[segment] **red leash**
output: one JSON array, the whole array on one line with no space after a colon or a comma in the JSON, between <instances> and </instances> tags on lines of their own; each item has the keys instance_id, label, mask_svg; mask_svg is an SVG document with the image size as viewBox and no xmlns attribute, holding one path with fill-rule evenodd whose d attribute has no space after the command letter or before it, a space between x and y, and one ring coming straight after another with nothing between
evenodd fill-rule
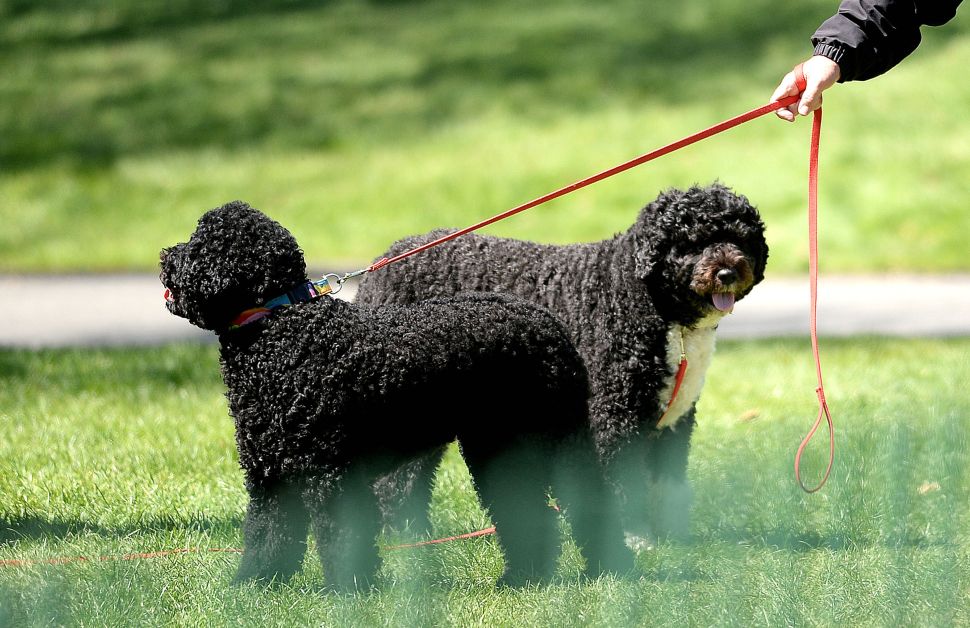
<instances>
[{"instance_id":1,"label":"red leash","mask_svg":"<svg viewBox=\"0 0 970 628\"><path fill-rule=\"evenodd\" d=\"M819 410L815 423L803 439L796 451L794 462L795 476L800 487L807 493L814 493L821 489L827 481L834 462L835 441L833 420L825 398L817 335L817 290L818 268L817 220L818 210L817 192L818 184L818 155L822 116L821 106L814 113L810 148L809 169L809 200L808 207L809 241L810 309L810 328L812 348L816 367L817 383L816 392L819 404ZM802 454L820 426L824 415L827 422L829 437L829 460L823 476L819 484L812 488L807 488L801 478L800 465ZM800 92L805 90L806 84L802 66L795 67L796 84Z\"/></svg>"},{"instance_id":2,"label":"red leash","mask_svg":"<svg viewBox=\"0 0 970 628\"><path fill-rule=\"evenodd\" d=\"M495 534L496 529L494 526L485 529L473 532L444 538L412 543L382 547L386 550L395 550L422 547L432 545L445 543L460 540L480 537Z\"/></svg>"},{"instance_id":3,"label":"red leash","mask_svg":"<svg viewBox=\"0 0 970 628\"><path fill-rule=\"evenodd\" d=\"M689 364L684 343L683 334L681 331L680 340L681 350L679 363L671 396L663 413L656 423L656 428L659 429L665 426L665 421L676 399L685 378Z\"/></svg>"},{"instance_id":4,"label":"red leash","mask_svg":"<svg viewBox=\"0 0 970 628\"><path fill-rule=\"evenodd\" d=\"M480 222L390 258L382 258L366 269L345 275L343 279L375 271L389 264L396 262L514 215L593 184L727 130L798 101L798 96L791 96L757 108L717 124L699 132L586 178L566 186Z\"/></svg>"}]
</instances>

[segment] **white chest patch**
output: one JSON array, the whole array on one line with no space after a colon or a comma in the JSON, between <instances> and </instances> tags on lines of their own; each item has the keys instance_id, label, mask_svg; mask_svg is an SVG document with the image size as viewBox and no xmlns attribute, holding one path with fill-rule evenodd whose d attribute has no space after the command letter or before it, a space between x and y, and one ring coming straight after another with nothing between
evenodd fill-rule
<instances>
[{"instance_id":1,"label":"white chest patch","mask_svg":"<svg viewBox=\"0 0 970 628\"><path fill-rule=\"evenodd\" d=\"M686 328L674 324L667 333L667 362L674 374L667 378L659 395L660 411L666 413L655 427L659 429L673 427L690 409L700 396L707 370L710 365L715 346L716 326L722 316L713 315L701 321L694 328ZM681 336L688 363L688 366L680 388L668 411L667 407L675 388L676 376L681 359Z\"/></svg>"}]
</instances>

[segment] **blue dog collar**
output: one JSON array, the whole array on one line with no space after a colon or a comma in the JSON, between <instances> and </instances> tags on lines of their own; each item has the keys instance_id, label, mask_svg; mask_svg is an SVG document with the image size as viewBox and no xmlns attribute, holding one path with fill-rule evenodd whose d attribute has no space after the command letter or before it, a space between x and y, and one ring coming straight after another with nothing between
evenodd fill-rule
<instances>
[{"instance_id":1,"label":"blue dog collar","mask_svg":"<svg viewBox=\"0 0 970 628\"><path fill-rule=\"evenodd\" d=\"M278 309L301 303L309 302L329 294L335 294L342 286L342 282L338 280L336 290L328 278L335 275L328 275L317 281L308 281L299 285L287 292L268 301L262 306L245 310L232 320L228 329L234 330L268 316Z\"/></svg>"}]
</instances>

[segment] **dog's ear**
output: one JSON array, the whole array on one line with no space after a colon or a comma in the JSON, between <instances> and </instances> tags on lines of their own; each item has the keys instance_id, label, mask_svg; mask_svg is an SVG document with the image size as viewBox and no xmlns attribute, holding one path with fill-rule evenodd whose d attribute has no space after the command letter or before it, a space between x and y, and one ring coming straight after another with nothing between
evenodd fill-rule
<instances>
[{"instance_id":1,"label":"dog's ear","mask_svg":"<svg viewBox=\"0 0 970 628\"><path fill-rule=\"evenodd\" d=\"M685 194L681 190L672 189L663 192L653 201L640 210L637 220L631 228L634 245L635 278L645 282L651 274L658 271L671 245L670 236L680 228L672 218L671 208L675 206Z\"/></svg>"},{"instance_id":2,"label":"dog's ear","mask_svg":"<svg viewBox=\"0 0 970 628\"><path fill-rule=\"evenodd\" d=\"M747 249L755 256L753 272L755 285L763 280L769 254L767 243L764 234L763 222L762 224L759 217L759 222L761 229L752 235Z\"/></svg>"},{"instance_id":3,"label":"dog's ear","mask_svg":"<svg viewBox=\"0 0 970 628\"><path fill-rule=\"evenodd\" d=\"M646 281L659 265L660 261L660 255L656 242L639 231L636 231L633 235L635 248L634 259L634 269L635 277L639 280Z\"/></svg>"}]
</instances>

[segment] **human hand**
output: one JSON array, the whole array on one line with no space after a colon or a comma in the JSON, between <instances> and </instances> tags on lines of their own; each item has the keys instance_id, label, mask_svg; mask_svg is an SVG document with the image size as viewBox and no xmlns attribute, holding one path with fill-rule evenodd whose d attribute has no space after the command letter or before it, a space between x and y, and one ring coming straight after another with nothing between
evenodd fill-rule
<instances>
[{"instance_id":1,"label":"human hand","mask_svg":"<svg viewBox=\"0 0 970 628\"><path fill-rule=\"evenodd\" d=\"M805 116L822 106L822 92L837 82L840 77L840 70L838 64L824 56L814 56L802 63L802 69L806 82L806 86L798 102L776 110L776 116L791 123L797 115ZM772 95L770 102L774 102L786 97L798 95L800 91L796 85L794 70L786 74Z\"/></svg>"}]
</instances>

